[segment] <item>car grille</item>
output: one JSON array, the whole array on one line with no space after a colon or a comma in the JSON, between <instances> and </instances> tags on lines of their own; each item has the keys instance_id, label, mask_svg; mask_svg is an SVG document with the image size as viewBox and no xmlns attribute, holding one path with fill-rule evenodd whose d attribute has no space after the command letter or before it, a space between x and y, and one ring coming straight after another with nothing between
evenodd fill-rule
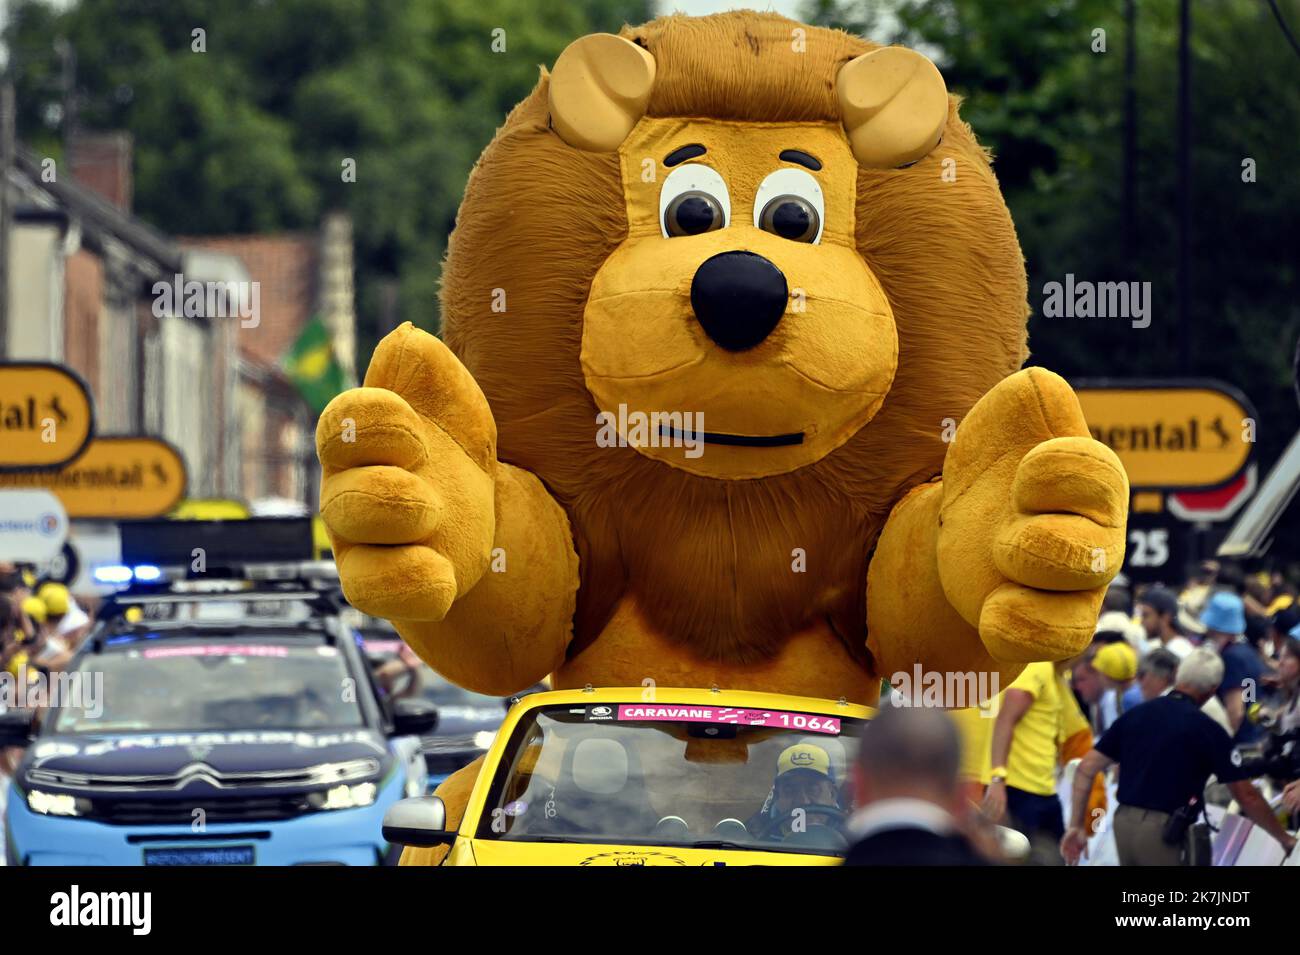
<instances>
[{"instance_id":1,"label":"car grille","mask_svg":"<svg viewBox=\"0 0 1300 955\"><path fill-rule=\"evenodd\" d=\"M128 798L94 798L86 818L113 825L191 825L201 821L204 825L217 823L275 821L291 819L311 811L305 794L240 797L191 801L172 799Z\"/></svg>"}]
</instances>

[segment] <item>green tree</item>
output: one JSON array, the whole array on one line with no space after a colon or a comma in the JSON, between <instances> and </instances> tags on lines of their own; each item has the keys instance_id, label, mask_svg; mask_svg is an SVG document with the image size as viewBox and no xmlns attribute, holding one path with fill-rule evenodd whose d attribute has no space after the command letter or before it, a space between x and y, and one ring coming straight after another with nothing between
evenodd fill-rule
<instances>
[{"instance_id":1,"label":"green tree","mask_svg":"<svg viewBox=\"0 0 1300 955\"><path fill-rule=\"evenodd\" d=\"M347 209L355 222L358 302L363 345L372 344L384 288L397 286L397 318L437 329L436 291L442 256L470 167L507 113L536 83L539 64L550 64L572 38L648 18L648 0L577 0L542 4L532 0L203 0L87 0L61 13L36 0L19 0L5 35L19 100L19 135L47 155L61 155L65 93L56 41L63 38L76 54L75 116L81 128L128 129L136 141L136 213L173 235L311 229L330 208ZM344 161L355 163L355 182L344 181ZM194 30L202 29L204 52L196 52Z\"/></svg>"},{"instance_id":2,"label":"green tree","mask_svg":"<svg viewBox=\"0 0 1300 955\"><path fill-rule=\"evenodd\" d=\"M1039 312L1045 283L1073 273L1078 279L1150 281L1153 301L1151 327L1139 330L1120 320L1031 317L1030 342L1034 359L1072 378L1210 376L1238 386L1259 412L1258 462L1270 467L1300 423L1291 384L1291 361L1300 327L1296 290L1300 180L1292 174L1300 116L1300 62L1262 0L1227 0L1192 4L1192 196L1190 328L1179 327L1177 304L1177 82L1178 0L1137 0L1137 245L1131 256L1124 256L1122 188L1125 23L1123 0L1056 0L1032 3L974 0L812 0L806 14L812 20L923 49L936 60L953 91L964 97L963 116L995 155L994 165L1020 235L1029 273L1030 305ZM1278 538L1295 540L1300 527L1300 509L1294 508ZM1300 27L1299 0L1278 0L1293 30ZM1190 337L1193 364L1183 367L1179 347ZM1105 30L1106 52L1093 51L1097 29ZM1253 161L1257 181L1243 181L1245 160Z\"/></svg>"}]
</instances>

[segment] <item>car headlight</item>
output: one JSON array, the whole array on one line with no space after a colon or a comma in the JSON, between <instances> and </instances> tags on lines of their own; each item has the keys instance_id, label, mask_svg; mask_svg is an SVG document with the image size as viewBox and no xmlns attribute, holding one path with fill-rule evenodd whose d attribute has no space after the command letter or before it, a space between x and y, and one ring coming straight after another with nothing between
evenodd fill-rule
<instances>
[{"instance_id":1,"label":"car headlight","mask_svg":"<svg viewBox=\"0 0 1300 955\"><path fill-rule=\"evenodd\" d=\"M365 782L357 784L336 786L326 790L309 794L308 801L316 810L339 810L365 807L373 804L377 796L378 788L374 782Z\"/></svg>"},{"instance_id":2,"label":"car headlight","mask_svg":"<svg viewBox=\"0 0 1300 955\"><path fill-rule=\"evenodd\" d=\"M81 816L89 809L89 802L69 794L55 793L50 793L33 789L28 791L26 795L29 808L34 812L46 815L63 816Z\"/></svg>"},{"instance_id":3,"label":"car headlight","mask_svg":"<svg viewBox=\"0 0 1300 955\"><path fill-rule=\"evenodd\" d=\"M473 740L474 744L478 749L485 750L489 749L494 741L496 733L490 731L480 731L474 734Z\"/></svg>"}]
</instances>

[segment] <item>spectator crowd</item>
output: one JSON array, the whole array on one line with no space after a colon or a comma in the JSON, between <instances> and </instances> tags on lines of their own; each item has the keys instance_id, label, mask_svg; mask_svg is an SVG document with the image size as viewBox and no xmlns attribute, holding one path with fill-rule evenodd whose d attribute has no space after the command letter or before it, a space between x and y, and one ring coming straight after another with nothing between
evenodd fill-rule
<instances>
[{"instance_id":1,"label":"spectator crowd","mask_svg":"<svg viewBox=\"0 0 1300 955\"><path fill-rule=\"evenodd\" d=\"M992 700L946 712L886 705L865 733L859 761L858 808L849 825L856 839L848 864L978 864L1006 860L1009 843L1023 860L1041 864L1210 865L1215 853L1213 835L1231 817L1244 817L1276 845L1269 859L1289 859L1300 817L1300 609L1295 588L1280 574L1245 574L1235 565L1206 561L1180 590L1154 584L1133 589L1121 575L1107 591L1091 644L1074 659L1031 664ZM1020 833L1024 841L1008 843L1007 829ZM898 747L924 755L904 759Z\"/></svg>"},{"instance_id":2,"label":"spectator crowd","mask_svg":"<svg viewBox=\"0 0 1300 955\"><path fill-rule=\"evenodd\" d=\"M38 581L30 569L7 563L0 563L0 713L38 697L30 688L51 674L64 669L90 629L91 619L64 584L53 581ZM0 819L3 815L9 779L24 753L21 748L0 746Z\"/></svg>"}]
</instances>

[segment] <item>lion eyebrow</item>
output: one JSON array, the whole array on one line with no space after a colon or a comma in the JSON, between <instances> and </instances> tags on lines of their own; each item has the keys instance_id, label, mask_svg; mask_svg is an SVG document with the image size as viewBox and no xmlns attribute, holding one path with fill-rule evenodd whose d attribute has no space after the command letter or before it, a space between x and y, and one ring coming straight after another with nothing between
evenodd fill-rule
<instances>
[{"instance_id":1,"label":"lion eyebrow","mask_svg":"<svg viewBox=\"0 0 1300 955\"><path fill-rule=\"evenodd\" d=\"M707 151L703 145L699 144L690 144L678 148L670 153L663 161L664 165L669 167L674 166L689 159L704 155Z\"/></svg>"},{"instance_id":2,"label":"lion eyebrow","mask_svg":"<svg viewBox=\"0 0 1300 955\"><path fill-rule=\"evenodd\" d=\"M807 153L800 150L788 149L781 152L778 158L783 161L796 163L814 171L818 171L822 169L822 164L818 159Z\"/></svg>"}]
</instances>

